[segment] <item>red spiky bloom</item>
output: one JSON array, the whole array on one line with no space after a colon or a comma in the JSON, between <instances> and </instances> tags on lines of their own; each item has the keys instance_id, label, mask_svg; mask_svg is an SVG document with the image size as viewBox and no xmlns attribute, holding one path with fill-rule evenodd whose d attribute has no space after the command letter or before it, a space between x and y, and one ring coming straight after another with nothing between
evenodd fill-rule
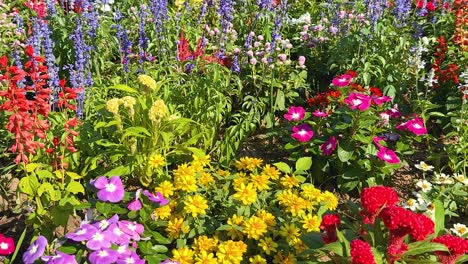
<instances>
[{"instance_id":1,"label":"red spiky bloom","mask_svg":"<svg viewBox=\"0 0 468 264\"><path fill-rule=\"evenodd\" d=\"M462 238L447 234L436 238L431 241L445 245L448 248L449 252L440 251L436 251L435 254L440 262L440 263L445 264L455 264L457 259L461 256L468 253L468 240Z\"/></svg>"},{"instance_id":2,"label":"red spiky bloom","mask_svg":"<svg viewBox=\"0 0 468 264\"><path fill-rule=\"evenodd\" d=\"M325 231L325 235L322 236L324 243L331 243L337 241L337 237L336 230L338 227L340 223L340 216L337 214L327 214L322 217L322 223L321 221L320 229Z\"/></svg>"},{"instance_id":3,"label":"red spiky bloom","mask_svg":"<svg viewBox=\"0 0 468 264\"><path fill-rule=\"evenodd\" d=\"M352 260L352 264L374 264L376 263L371 248L369 244L359 239L354 239L350 244L350 248L351 246L350 252Z\"/></svg>"},{"instance_id":4,"label":"red spiky bloom","mask_svg":"<svg viewBox=\"0 0 468 264\"><path fill-rule=\"evenodd\" d=\"M364 188L361 193L361 201L363 209L360 214L363 216L363 222L367 224L373 224L380 211L384 208L390 206L396 205L398 202L398 196L396 192L392 188L383 186L375 186L368 188Z\"/></svg>"}]
</instances>

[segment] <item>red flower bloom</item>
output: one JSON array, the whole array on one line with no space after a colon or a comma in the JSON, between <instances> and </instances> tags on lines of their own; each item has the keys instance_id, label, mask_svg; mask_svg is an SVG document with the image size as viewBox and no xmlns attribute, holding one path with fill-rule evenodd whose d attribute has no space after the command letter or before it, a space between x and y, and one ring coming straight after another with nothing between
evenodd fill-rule
<instances>
[{"instance_id":1,"label":"red flower bloom","mask_svg":"<svg viewBox=\"0 0 468 264\"><path fill-rule=\"evenodd\" d=\"M340 218L338 214L327 214L329 215L324 215L322 218L322 223L321 221L320 229L325 231L326 232L324 236L322 236L324 243L331 243L337 241L337 239L336 230L340 223Z\"/></svg>"},{"instance_id":2,"label":"red flower bloom","mask_svg":"<svg viewBox=\"0 0 468 264\"><path fill-rule=\"evenodd\" d=\"M357 75L357 73L356 72L351 70L348 70L344 73L347 74L353 77L354 79Z\"/></svg>"},{"instance_id":3,"label":"red flower bloom","mask_svg":"<svg viewBox=\"0 0 468 264\"><path fill-rule=\"evenodd\" d=\"M461 256L468 253L468 240L458 237L447 234L436 238L431 241L445 245L448 248L449 252L440 251L436 251L435 253L439 261L443 264L455 264L456 260Z\"/></svg>"},{"instance_id":4,"label":"red flower bloom","mask_svg":"<svg viewBox=\"0 0 468 264\"><path fill-rule=\"evenodd\" d=\"M430 218L425 215L421 214L412 213L412 217L410 218L411 222L411 231L410 236L414 239L420 241L426 239L427 236L433 233L434 233L434 223Z\"/></svg>"},{"instance_id":5,"label":"red flower bloom","mask_svg":"<svg viewBox=\"0 0 468 264\"><path fill-rule=\"evenodd\" d=\"M374 264L376 263L370 246L369 244L359 239L354 239L350 244L350 248L351 246L350 252L352 260L352 264Z\"/></svg>"},{"instance_id":6,"label":"red flower bloom","mask_svg":"<svg viewBox=\"0 0 468 264\"><path fill-rule=\"evenodd\" d=\"M383 93L381 91L378 87L370 87L369 89L372 95L378 96L379 97L383 96Z\"/></svg>"},{"instance_id":7,"label":"red flower bloom","mask_svg":"<svg viewBox=\"0 0 468 264\"><path fill-rule=\"evenodd\" d=\"M363 209L364 210L360 212L364 219L364 223L373 224L380 211L383 208L390 206L396 205L398 202L398 196L392 188L383 186L375 186L368 188L364 188L361 193L361 201Z\"/></svg>"}]
</instances>

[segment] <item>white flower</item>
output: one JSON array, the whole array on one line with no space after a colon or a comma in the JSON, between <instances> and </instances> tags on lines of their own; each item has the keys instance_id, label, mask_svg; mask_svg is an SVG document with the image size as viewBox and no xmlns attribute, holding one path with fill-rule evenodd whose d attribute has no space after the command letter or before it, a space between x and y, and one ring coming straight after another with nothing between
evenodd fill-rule
<instances>
[{"instance_id":1,"label":"white flower","mask_svg":"<svg viewBox=\"0 0 468 264\"><path fill-rule=\"evenodd\" d=\"M432 166L427 164L423 161L419 162L421 163L415 165L415 167L423 171L431 171L435 168Z\"/></svg>"},{"instance_id":2,"label":"white flower","mask_svg":"<svg viewBox=\"0 0 468 264\"><path fill-rule=\"evenodd\" d=\"M454 182L454 180L447 175L443 173L435 173L434 176L434 183L439 184L453 184Z\"/></svg>"},{"instance_id":3,"label":"white flower","mask_svg":"<svg viewBox=\"0 0 468 264\"><path fill-rule=\"evenodd\" d=\"M306 24L310 23L311 19L310 15L308 12L302 15L297 19L290 19L290 24Z\"/></svg>"},{"instance_id":4,"label":"white flower","mask_svg":"<svg viewBox=\"0 0 468 264\"><path fill-rule=\"evenodd\" d=\"M465 224L456 223L458 224L454 224L454 227L450 229L454 234L461 237L467 233L468 233L468 229Z\"/></svg>"},{"instance_id":5,"label":"white flower","mask_svg":"<svg viewBox=\"0 0 468 264\"><path fill-rule=\"evenodd\" d=\"M468 178L466 178L463 174L459 174L457 175L453 175L453 178L462 183L465 185L468 185Z\"/></svg>"},{"instance_id":6,"label":"white flower","mask_svg":"<svg viewBox=\"0 0 468 264\"><path fill-rule=\"evenodd\" d=\"M405 208L409 208L411 211L415 211L418 208L419 204L417 200L413 199L408 199L407 201L403 203L403 207Z\"/></svg>"},{"instance_id":7,"label":"white flower","mask_svg":"<svg viewBox=\"0 0 468 264\"><path fill-rule=\"evenodd\" d=\"M417 184L416 185L420 188L421 188L424 193L426 193L432 189L432 184L426 180L419 180Z\"/></svg>"}]
</instances>

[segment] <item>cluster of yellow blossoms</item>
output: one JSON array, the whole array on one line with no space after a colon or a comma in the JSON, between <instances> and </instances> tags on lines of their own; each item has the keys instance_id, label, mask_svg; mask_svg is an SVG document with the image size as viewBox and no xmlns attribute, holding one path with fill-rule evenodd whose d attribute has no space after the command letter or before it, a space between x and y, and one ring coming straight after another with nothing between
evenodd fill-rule
<instances>
[{"instance_id":1,"label":"cluster of yellow blossoms","mask_svg":"<svg viewBox=\"0 0 468 264\"><path fill-rule=\"evenodd\" d=\"M159 183L155 190L170 199L170 203L155 210L154 218L165 223L164 230L167 237L186 241L186 245L172 250L172 259L182 264L208 264L212 263L233 264L247 263L262 264L270 263L279 264L297 263L296 256L307 248L300 238L302 234L320 231L321 218L317 213L321 207L328 210L335 210L339 201L331 192L319 190L309 183L304 183L304 177L282 174L274 165L263 165L263 160L255 158L242 158L235 162L236 172L221 170L214 171L210 166L210 156L193 156L193 162L182 164L173 170L171 179L166 179Z\"/></svg>"},{"instance_id":2,"label":"cluster of yellow blossoms","mask_svg":"<svg viewBox=\"0 0 468 264\"><path fill-rule=\"evenodd\" d=\"M130 117L133 117L135 112L134 111L134 106L136 103L136 99L130 96L126 96L122 98L113 98L108 100L106 104L106 109L110 112L115 115L119 115L119 110L120 104L124 106L128 112Z\"/></svg>"}]
</instances>

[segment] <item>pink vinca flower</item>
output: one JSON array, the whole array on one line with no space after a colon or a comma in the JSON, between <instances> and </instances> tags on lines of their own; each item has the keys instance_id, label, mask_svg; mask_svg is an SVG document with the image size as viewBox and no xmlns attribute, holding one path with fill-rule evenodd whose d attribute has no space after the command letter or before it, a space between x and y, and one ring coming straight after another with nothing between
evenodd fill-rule
<instances>
[{"instance_id":1,"label":"pink vinca flower","mask_svg":"<svg viewBox=\"0 0 468 264\"><path fill-rule=\"evenodd\" d=\"M300 106L296 107L294 106L292 106L288 109L288 113L284 114L284 118L288 120L289 121L299 121L303 119L305 115L305 110L304 108Z\"/></svg>"},{"instance_id":2,"label":"pink vinca flower","mask_svg":"<svg viewBox=\"0 0 468 264\"><path fill-rule=\"evenodd\" d=\"M392 164L396 164L400 163L400 160L394 151L386 148L384 147L380 147L378 152L377 153L377 157L382 160L388 163Z\"/></svg>"},{"instance_id":3,"label":"pink vinca flower","mask_svg":"<svg viewBox=\"0 0 468 264\"><path fill-rule=\"evenodd\" d=\"M306 142L310 140L313 137L314 133L308 124L304 124L296 126L295 125L292 129L292 133L291 136L296 139L300 142Z\"/></svg>"},{"instance_id":4,"label":"pink vinca flower","mask_svg":"<svg viewBox=\"0 0 468 264\"><path fill-rule=\"evenodd\" d=\"M367 110L370 106L371 102L371 98L367 95L358 93L350 93L349 95L344 101L350 108L354 110L358 109L362 111L363 111Z\"/></svg>"},{"instance_id":5,"label":"pink vinca flower","mask_svg":"<svg viewBox=\"0 0 468 264\"><path fill-rule=\"evenodd\" d=\"M396 127L396 129L404 129L408 130L414 134L417 135L423 135L427 134L427 130L424 124L424 123L423 119L419 117L415 117L415 118L401 124Z\"/></svg>"},{"instance_id":6,"label":"pink vinca flower","mask_svg":"<svg viewBox=\"0 0 468 264\"><path fill-rule=\"evenodd\" d=\"M312 114L313 116L318 117L322 117L324 118L329 116L330 115L326 112L321 110L315 110Z\"/></svg>"},{"instance_id":7,"label":"pink vinca flower","mask_svg":"<svg viewBox=\"0 0 468 264\"><path fill-rule=\"evenodd\" d=\"M121 180L119 176L114 176L109 179L104 176L99 176L92 184L99 190L97 194L99 200L104 201L108 201L114 203L118 202L122 200L124 196L124 188Z\"/></svg>"},{"instance_id":8,"label":"pink vinca flower","mask_svg":"<svg viewBox=\"0 0 468 264\"><path fill-rule=\"evenodd\" d=\"M373 103L379 106L380 106L384 103L389 102L393 99L392 98L388 96L380 96L382 97L373 96L372 99Z\"/></svg>"},{"instance_id":9,"label":"pink vinca flower","mask_svg":"<svg viewBox=\"0 0 468 264\"><path fill-rule=\"evenodd\" d=\"M337 75L332 81L332 83L334 86L343 87L349 85L352 81L353 77L351 75L347 74Z\"/></svg>"},{"instance_id":10,"label":"pink vinca flower","mask_svg":"<svg viewBox=\"0 0 468 264\"><path fill-rule=\"evenodd\" d=\"M337 144L337 140L336 137L332 136L325 142L325 143L320 146L320 148L322 152L323 155L331 155L336 148Z\"/></svg>"}]
</instances>

